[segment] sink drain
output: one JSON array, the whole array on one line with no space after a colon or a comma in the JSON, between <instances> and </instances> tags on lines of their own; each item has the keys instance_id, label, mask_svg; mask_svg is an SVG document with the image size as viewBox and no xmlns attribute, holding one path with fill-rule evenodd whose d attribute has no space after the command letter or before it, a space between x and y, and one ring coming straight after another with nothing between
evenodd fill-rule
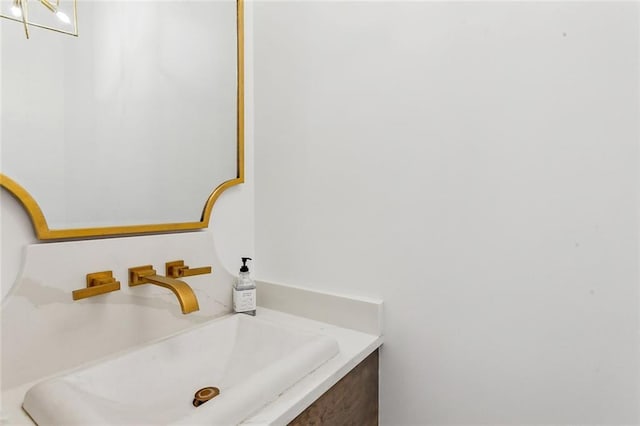
<instances>
[{"instance_id":1,"label":"sink drain","mask_svg":"<svg viewBox=\"0 0 640 426\"><path fill-rule=\"evenodd\" d=\"M216 387L206 387L197 391L194 396L193 405L197 407L206 402L212 399L220 394L220 390Z\"/></svg>"}]
</instances>

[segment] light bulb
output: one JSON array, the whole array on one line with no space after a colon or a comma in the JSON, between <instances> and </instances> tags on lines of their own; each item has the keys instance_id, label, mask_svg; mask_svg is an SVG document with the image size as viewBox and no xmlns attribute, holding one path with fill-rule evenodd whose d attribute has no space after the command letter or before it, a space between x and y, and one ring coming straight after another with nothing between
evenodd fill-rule
<instances>
[{"instance_id":1,"label":"light bulb","mask_svg":"<svg viewBox=\"0 0 640 426\"><path fill-rule=\"evenodd\" d=\"M70 18L64 13L60 11L59 11L55 13L57 14L56 15L63 23L68 24L70 23Z\"/></svg>"},{"instance_id":2,"label":"light bulb","mask_svg":"<svg viewBox=\"0 0 640 426\"><path fill-rule=\"evenodd\" d=\"M14 4L11 8L12 15L15 17L20 18L22 17L22 11L20 7L15 5Z\"/></svg>"}]
</instances>

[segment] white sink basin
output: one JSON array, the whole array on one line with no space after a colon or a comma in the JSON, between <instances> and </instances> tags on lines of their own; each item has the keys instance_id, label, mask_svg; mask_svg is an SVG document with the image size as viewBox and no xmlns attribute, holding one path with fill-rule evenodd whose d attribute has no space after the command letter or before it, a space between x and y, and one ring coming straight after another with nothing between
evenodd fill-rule
<instances>
[{"instance_id":1,"label":"white sink basin","mask_svg":"<svg viewBox=\"0 0 640 426\"><path fill-rule=\"evenodd\" d=\"M25 396L23 407L38 425L157 424L237 424L269 402L277 398L279 394L339 352L335 339L274 324L241 314L236 314L89 367L34 385ZM192 404L196 390L211 386L221 389L218 396L196 408Z\"/></svg>"}]
</instances>

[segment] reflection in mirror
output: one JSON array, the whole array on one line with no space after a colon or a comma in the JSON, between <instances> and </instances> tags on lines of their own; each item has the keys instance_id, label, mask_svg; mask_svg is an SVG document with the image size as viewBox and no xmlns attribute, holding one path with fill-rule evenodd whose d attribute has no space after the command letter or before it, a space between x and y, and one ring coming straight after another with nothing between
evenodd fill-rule
<instances>
[{"instance_id":1,"label":"reflection in mirror","mask_svg":"<svg viewBox=\"0 0 640 426\"><path fill-rule=\"evenodd\" d=\"M29 38L30 31L34 27L46 29L73 36L77 36L77 0L35 0L31 2L27 0L0 0L0 17L6 19L19 23L21 28L16 28L15 31L21 30L26 38Z\"/></svg>"},{"instance_id":2,"label":"reflection in mirror","mask_svg":"<svg viewBox=\"0 0 640 426\"><path fill-rule=\"evenodd\" d=\"M86 228L200 222L205 205L215 188L240 176L238 128L238 39L235 0L185 1L129 1L83 1L78 3L79 38L75 38L35 29L28 41L17 32L13 22L1 22L2 92L2 173L12 179L35 199L51 229Z\"/></svg>"}]
</instances>

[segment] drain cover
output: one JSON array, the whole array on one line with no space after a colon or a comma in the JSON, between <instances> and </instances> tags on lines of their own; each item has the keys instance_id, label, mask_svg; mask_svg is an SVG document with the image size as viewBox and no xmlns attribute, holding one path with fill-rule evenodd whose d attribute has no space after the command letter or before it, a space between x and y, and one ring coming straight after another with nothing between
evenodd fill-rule
<instances>
[{"instance_id":1,"label":"drain cover","mask_svg":"<svg viewBox=\"0 0 640 426\"><path fill-rule=\"evenodd\" d=\"M212 399L220 394L220 390L216 387L206 387L197 391L194 396L193 405L197 407L206 402Z\"/></svg>"}]
</instances>

